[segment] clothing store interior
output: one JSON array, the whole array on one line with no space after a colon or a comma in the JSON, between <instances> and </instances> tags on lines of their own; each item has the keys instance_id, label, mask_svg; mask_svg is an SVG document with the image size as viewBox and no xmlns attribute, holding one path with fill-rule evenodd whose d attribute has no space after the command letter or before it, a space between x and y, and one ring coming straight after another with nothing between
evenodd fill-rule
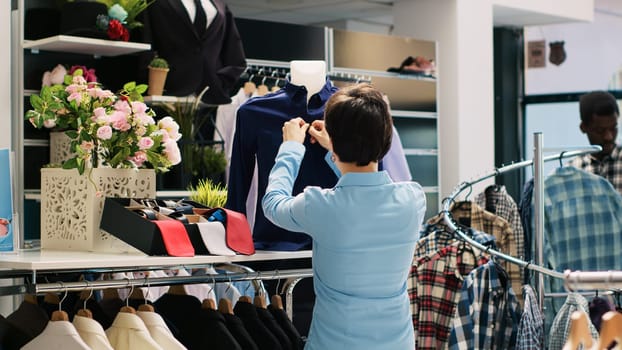
<instances>
[{"instance_id":1,"label":"clothing store interior","mask_svg":"<svg viewBox=\"0 0 622 350\"><path fill-rule=\"evenodd\" d=\"M622 140L618 136L619 105L622 98L622 47L616 34L622 32L622 2L615 0L349 0L11 0L0 5L0 62L0 104L0 349L323 349L613 349L622 345Z\"/></svg>"}]
</instances>

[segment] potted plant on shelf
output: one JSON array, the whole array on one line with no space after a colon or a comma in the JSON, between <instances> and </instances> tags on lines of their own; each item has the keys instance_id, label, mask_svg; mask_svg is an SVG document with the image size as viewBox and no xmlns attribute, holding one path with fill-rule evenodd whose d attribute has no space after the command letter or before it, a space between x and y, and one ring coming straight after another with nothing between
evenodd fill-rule
<instances>
[{"instance_id":1,"label":"potted plant on shelf","mask_svg":"<svg viewBox=\"0 0 622 350\"><path fill-rule=\"evenodd\" d=\"M193 201L208 207L213 208L223 207L225 205L227 197L227 191L225 187L217 183L212 182L210 179L200 179L196 186L191 185L187 188L190 193L190 199Z\"/></svg>"},{"instance_id":2,"label":"potted plant on shelf","mask_svg":"<svg viewBox=\"0 0 622 350\"><path fill-rule=\"evenodd\" d=\"M149 70L148 95L163 95L164 87L169 69L168 62L164 59L160 57L156 56L151 61L148 66Z\"/></svg>"}]
</instances>

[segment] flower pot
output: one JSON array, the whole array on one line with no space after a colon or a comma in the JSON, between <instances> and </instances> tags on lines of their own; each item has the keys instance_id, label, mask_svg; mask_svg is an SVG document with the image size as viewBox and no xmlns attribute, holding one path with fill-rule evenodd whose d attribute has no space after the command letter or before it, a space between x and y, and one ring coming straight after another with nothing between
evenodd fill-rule
<instances>
[{"instance_id":1,"label":"flower pot","mask_svg":"<svg viewBox=\"0 0 622 350\"><path fill-rule=\"evenodd\" d=\"M44 168L41 171L41 249L110 252L118 253L125 252L137 253L137 250L120 240L100 230L100 223L105 197L119 197L156 198L155 171L151 169L126 169L98 168L87 169L81 176L76 169ZM98 190L102 196L97 195Z\"/></svg>"},{"instance_id":2,"label":"flower pot","mask_svg":"<svg viewBox=\"0 0 622 350\"><path fill-rule=\"evenodd\" d=\"M149 67L148 95L162 95L163 93L165 83L169 68L159 68Z\"/></svg>"},{"instance_id":3,"label":"flower pot","mask_svg":"<svg viewBox=\"0 0 622 350\"><path fill-rule=\"evenodd\" d=\"M71 151L71 141L70 137L63 132L57 131L50 132L50 164L61 164L74 156L74 152Z\"/></svg>"}]
</instances>

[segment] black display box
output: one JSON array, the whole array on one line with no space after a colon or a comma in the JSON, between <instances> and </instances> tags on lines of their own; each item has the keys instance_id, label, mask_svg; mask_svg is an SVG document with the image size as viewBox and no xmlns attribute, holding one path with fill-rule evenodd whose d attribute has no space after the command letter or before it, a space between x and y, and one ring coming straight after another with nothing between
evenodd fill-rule
<instances>
[{"instance_id":1,"label":"black display box","mask_svg":"<svg viewBox=\"0 0 622 350\"><path fill-rule=\"evenodd\" d=\"M109 197L105 199L100 228L101 229L149 255L160 256L164 256L168 255L158 226L149 220L129 209L131 202L131 198L113 198ZM204 244L197 226L194 223L184 224L189 238L195 250L195 255L208 255L209 252Z\"/></svg>"}]
</instances>

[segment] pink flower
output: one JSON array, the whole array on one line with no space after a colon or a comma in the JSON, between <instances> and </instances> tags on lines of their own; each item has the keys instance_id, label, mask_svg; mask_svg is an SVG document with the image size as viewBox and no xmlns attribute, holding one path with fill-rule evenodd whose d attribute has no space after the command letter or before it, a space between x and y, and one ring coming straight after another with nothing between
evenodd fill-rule
<instances>
[{"instance_id":1,"label":"pink flower","mask_svg":"<svg viewBox=\"0 0 622 350\"><path fill-rule=\"evenodd\" d=\"M83 141L80 146L80 148L84 151L88 153L94 149L94 143L91 141Z\"/></svg>"},{"instance_id":2,"label":"pink flower","mask_svg":"<svg viewBox=\"0 0 622 350\"><path fill-rule=\"evenodd\" d=\"M72 82L73 84L86 85L87 82L83 76L75 76L72 78Z\"/></svg>"},{"instance_id":3,"label":"pink flower","mask_svg":"<svg viewBox=\"0 0 622 350\"><path fill-rule=\"evenodd\" d=\"M154 140L149 137L141 137L138 143L139 149L143 150L148 149L150 149L154 144Z\"/></svg>"},{"instance_id":4,"label":"pink flower","mask_svg":"<svg viewBox=\"0 0 622 350\"><path fill-rule=\"evenodd\" d=\"M100 127L97 129L97 136L99 139L106 140L110 139L112 136L112 129L109 125L105 125Z\"/></svg>"},{"instance_id":5,"label":"pink flower","mask_svg":"<svg viewBox=\"0 0 622 350\"><path fill-rule=\"evenodd\" d=\"M76 92L72 93L67 97L68 102L69 101L75 100L78 106L79 105L80 105L82 99L82 95L80 93Z\"/></svg>"},{"instance_id":6,"label":"pink flower","mask_svg":"<svg viewBox=\"0 0 622 350\"><path fill-rule=\"evenodd\" d=\"M133 111L135 114L144 113L146 112L148 108L146 104L142 102L138 101L134 101L132 102L131 103L131 107Z\"/></svg>"},{"instance_id":7,"label":"pink flower","mask_svg":"<svg viewBox=\"0 0 622 350\"><path fill-rule=\"evenodd\" d=\"M146 127L142 125L137 125L134 130L134 133L139 137L144 136L147 131Z\"/></svg>"},{"instance_id":8,"label":"pink flower","mask_svg":"<svg viewBox=\"0 0 622 350\"><path fill-rule=\"evenodd\" d=\"M101 101L108 99L110 99L115 97L115 95L112 91L108 90L105 90L98 88L95 89L96 94L95 98L96 97Z\"/></svg>"},{"instance_id":9,"label":"pink flower","mask_svg":"<svg viewBox=\"0 0 622 350\"><path fill-rule=\"evenodd\" d=\"M64 78L67 73L67 71L63 65L58 64L48 75L48 80L46 85L46 75L44 72L44 79L43 86L49 86L59 84L63 84L64 82Z\"/></svg>"},{"instance_id":10,"label":"pink flower","mask_svg":"<svg viewBox=\"0 0 622 350\"><path fill-rule=\"evenodd\" d=\"M175 122L173 118L168 116L161 119L158 123L159 128L164 131L163 136L163 140L165 141L169 138L177 142L182 136L179 132L179 125Z\"/></svg>"},{"instance_id":11,"label":"pink flower","mask_svg":"<svg viewBox=\"0 0 622 350\"><path fill-rule=\"evenodd\" d=\"M93 110L93 116L92 120L98 124L107 123L109 122L109 117L106 113L106 109L102 107L98 107Z\"/></svg>"},{"instance_id":12,"label":"pink flower","mask_svg":"<svg viewBox=\"0 0 622 350\"><path fill-rule=\"evenodd\" d=\"M136 165L136 167L140 167L144 164L143 163L147 161L147 156L145 152L143 151L137 151L134 155L128 159Z\"/></svg>"},{"instance_id":13,"label":"pink flower","mask_svg":"<svg viewBox=\"0 0 622 350\"><path fill-rule=\"evenodd\" d=\"M168 160L170 161L172 165L176 165L180 163L181 161L181 153L176 141L169 139L163 143L164 147L164 151L163 152Z\"/></svg>"},{"instance_id":14,"label":"pink flower","mask_svg":"<svg viewBox=\"0 0 622 350\"><path fill-rule=\"evenodd\" d=\"M121 100L117 100L117 102L115 102L114 107L115 110L118 111L122 112L127 115L131 114L131 108L127 101Z\"/></svg>"},{"instance_id":15,"label":"pink flower","mask_svg":"<svg viewBox=\"0 0 622 350\"><path fill-rule=\"evenodd\" d=\"M51 75L50 71L45 71L42 78L42 87L45 86L50 86L52 85L51 80Z\"/></svg>"},{"instance_id":16,"label":"pink flower","mask_svg":"<svg viewBox=\"0 0 622 350\"><path fill-rule=\"evenodd\" d=\"M126 131L130 129L131 127L127 119L127 114L126 114L121 111L115 111L110 115L109 120L115 130Z\"/></svg>"}]
</instances>

